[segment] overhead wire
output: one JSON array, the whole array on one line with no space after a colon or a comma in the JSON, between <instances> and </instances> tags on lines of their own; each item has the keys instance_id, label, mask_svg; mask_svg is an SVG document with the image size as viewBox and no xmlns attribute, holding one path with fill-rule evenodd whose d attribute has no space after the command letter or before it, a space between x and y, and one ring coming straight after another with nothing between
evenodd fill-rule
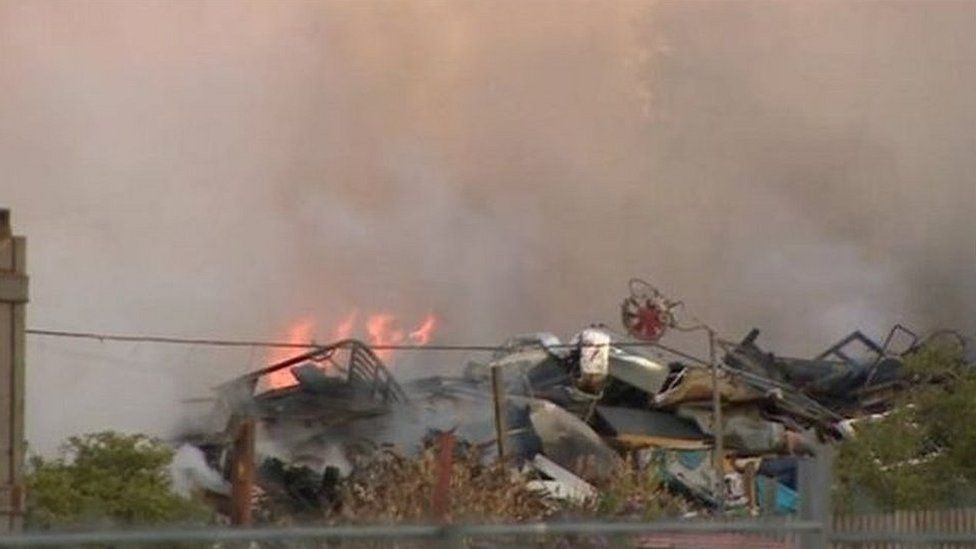
<instances>
[{"instance_id":1,"label":"overhead wire","mask_svg":"<svg viewBox=\"0 0 976 549\"><path fill-rule=\"evenodd\" d=\"M25 330L28 335L109 341L151 343L227 347L314 349L325 346L314 342L285 342L250 340L230 340L206 338L193 338L147 335L130 335L39 329L29 329ZM378 344L366 346L374 350L421 350L444 351L492 351L501 349L505 347L482 345L431 345L409 344Z\"/></svg>"},{"instance_id":2,"label":"overhead wire","mask_svg":"<svg viewBox=\"0 0 976 549\"><path fill-rule=\"evenodd\" d=\"M29 335L47 337L54 337L102 341L210 346L221 347L316 349L324 346L314 342L302 343L273 341L175 337L168 336L116 334L31 328L24 331ZM488 352L509 351L513 347L504 345L452 344L364 344L373 351L453 351ZM707 362L690 354L656 342L642 341L619 341L612 344L619 348L655 348L700 364L707 364ZM567 349L588 346L584 344L562 344L543 345L548 348Z\"/></svg>"}]
</instances>

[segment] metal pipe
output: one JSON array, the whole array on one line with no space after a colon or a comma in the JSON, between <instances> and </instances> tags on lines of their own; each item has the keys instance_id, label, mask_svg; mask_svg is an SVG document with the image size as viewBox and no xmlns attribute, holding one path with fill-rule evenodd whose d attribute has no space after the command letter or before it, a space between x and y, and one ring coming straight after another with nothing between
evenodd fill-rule
<instances>
[{"instance_id":1,"label":"metal pipe","mask_svg":"<svg viewBox=\"0 0 976 549\"><path fill-rule=\"evenodd\" d=\"M709 355L712 374L712 401L714 445L713 450L713 464L717 478L717 484L715 492L719 514L724 512L725 502L724 459L724 435L719 376L719 370L720 366L717 359L716 346L716 335L712 329L706 328L708 333Z\"/></svg>"}]
</instances>

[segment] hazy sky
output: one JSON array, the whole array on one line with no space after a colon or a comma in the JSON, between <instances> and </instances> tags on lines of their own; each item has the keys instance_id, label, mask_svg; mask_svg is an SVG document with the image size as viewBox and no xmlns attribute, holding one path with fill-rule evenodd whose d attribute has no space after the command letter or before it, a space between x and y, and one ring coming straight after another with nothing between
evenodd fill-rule
<instances>
[{"instance_id":1,"label":"hazy sky","mask_svg":"<svg viewBox=\"0 0 976 549\"><path fill-rule=\"evenodd\" d=\"M16 232L28 236L32 282L31 327L259 339L279 338L296 318L314 318L323 340L350 311L392 311L410 325L431 311L441 317L440 342L493 343L519 332L547 330L565 336L593 321L617 325L617 308L632 275L650 279L731 338L760 326L764 341L785 352L810 353L858 326L878 335L892 324L976 328L976 3L968 2L62 2L0 0L0 204L12 208ZM187 407L178 401L263 361L264 353L33 339L29 340L28 428L32 445L43 451L73 432L109 427L167 432ZM402 372L451 371L470 357L427 355L399 360Z\"/></svg>"}]
</instances>

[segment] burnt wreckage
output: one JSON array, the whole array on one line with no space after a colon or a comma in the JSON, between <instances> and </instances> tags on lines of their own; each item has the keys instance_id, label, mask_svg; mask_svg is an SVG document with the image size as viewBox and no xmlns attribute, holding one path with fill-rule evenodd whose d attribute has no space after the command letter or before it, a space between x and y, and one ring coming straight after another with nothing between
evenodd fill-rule
<instances>
[{"instance_id":1,"label":"burnt wreckage","mask_svg":"<svg viewBox=\"0 0 976 549\"><path fill-rule=\"evenodd\" d=\"M787 513L795 510L797 457L813 453L817 445L851 436L853 419L886 410L903 384L902 357L917 348L918 337L897 325L881 345L856 331L812 359L782 357L760 348L758 329L736 343L718 340L720 368L688 355L668 355L650 345L634 343L602 327L586 328L565 344L549 333L532 334L509 339L485 363L468 363L461 376L433 376L398 382L370 347L354 339L335 343L240 377L217 388L218 409L229 428L198 440L218 469L227 469L226 455L234 418L251 417L258 421L259 484L284 483L286 467L299 467L313 477L334 480L350 472L349 452L388 443L411 449L431 432L453 430L456 435L483 449L486 461L497 457L491 377L494 367L504 373L504 415L508 457L515 466L536 468L540 477L574 486L554 495L581 498L628 454L658 471L670 486L706 506L750 506L754 512ZM654 296L624 308L624 322L631 335L655 343L674 322L670 312L677 304ZM288 387L259 391L260 379L288 368L296 382ZM724 452L721 469L709 458L720 435ZM721 425L714 423L713 399L716 389L722 406Z\"/></svg>"},{"instance_id":2,"label":"burnt wreckage","mask_svg":"<svg viewBox=\"0 0 976 549\"><path fill-rule=\"evenodd\" d=\"M353 420L387 414L393 404L407 402L407 396L383 363L369 347L357 340L345 340L327 346L321 347L259 370L244 375L216 388L221 406L234 415L253 417L269 422L288 421L315 422L322 424L343 424ZM287 369L298 383L258 393L258 384L263 378Z\"/></svg>"}]
</instances>

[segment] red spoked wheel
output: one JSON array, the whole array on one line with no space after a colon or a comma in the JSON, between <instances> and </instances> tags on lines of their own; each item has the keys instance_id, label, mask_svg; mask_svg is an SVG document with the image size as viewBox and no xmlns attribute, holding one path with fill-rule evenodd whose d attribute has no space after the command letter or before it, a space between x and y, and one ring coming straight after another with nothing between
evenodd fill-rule
<instances>
[{"instance_id":1,"label":"red spoked wheel","mask_svg":"<svg viewBox=\"0 0 976 549\"><path fill-rule=\"evenodd\" d=\"M621 306L622 322L629 335L637 339L647 341L657 341L665 334L669 327L673 326L675 321L672 310L676 304L669 301L654 288L645 282L635 279L631 284L631 295L625 299Z\"/></svg>"}]
</instances>

